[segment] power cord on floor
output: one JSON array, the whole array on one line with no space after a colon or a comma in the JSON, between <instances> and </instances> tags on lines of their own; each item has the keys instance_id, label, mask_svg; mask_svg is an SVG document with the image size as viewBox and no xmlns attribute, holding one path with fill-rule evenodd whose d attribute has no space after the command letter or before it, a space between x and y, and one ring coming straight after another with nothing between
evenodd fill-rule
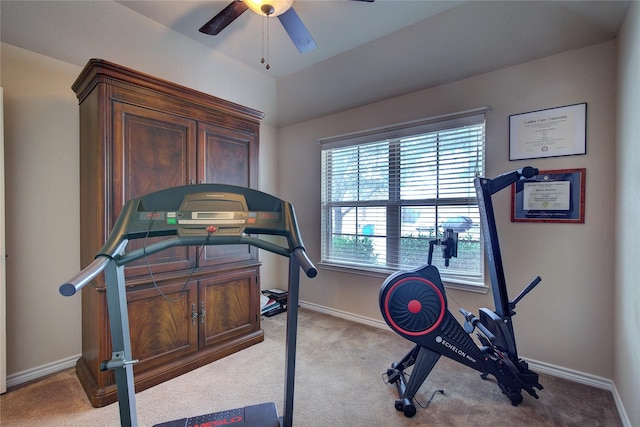
<instances>
[{"instance_id":1,"label":"power cord on floor","mask_svg":"<svg viewBox=\"0 0 640 427\"><path fill-rule=\"evenodd\" d=\"M428 407L434 398L436 394L440 394L445 395L445 391L441 389L439 390L435 390L432 395L431 397L424 406L418 402L414 397L414 399L419 406L424 409L428 408Z\"/></svg>"},{"instance_id":2,"label":"power cord on floor","mask_svg":"<svg viewBox=\"0 0 640 427\"><path fill-rule=\"evenodd\" d=\"M436 394L439 394L446 395L444 390L442 389L438 389L440 390L435 390L432 394L431 398L429 399L425 405L423 405L415 399L415 395L413 399L418 405L419 406L424 409L428 408L428 407L433 400ZM389 370L387 373L383 373L382 376L383 381L386 385L393 381L389 378ZM405 372L404 374L408 379L411 375Z\"/></svg>"}]
</instances>

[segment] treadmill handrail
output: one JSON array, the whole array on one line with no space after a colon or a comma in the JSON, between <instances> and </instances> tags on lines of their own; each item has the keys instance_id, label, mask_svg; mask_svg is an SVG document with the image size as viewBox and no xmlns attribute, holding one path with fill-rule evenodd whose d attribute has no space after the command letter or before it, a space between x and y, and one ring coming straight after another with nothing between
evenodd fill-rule
<instances>
[{"instance_id":1,"label":"treadmill handrail","mask_svg":"<svg viewBox=\"0 0 640 427\"><path fill-rule=\"evenodd\" d=\"M82 270L76 275L68 280L59 287L60 294L64 296L72 296L102 272L104 269L112 259L105 256L101 256L97 258L84 269Z\"/></svg>"},{"instance_id":2,"label":"treadmill handrail","mask_svg":"<svg viewBox=\"0 0 640 427\"><path fill-rule=\"evenodd\" d=\"M295 256L306 275L310 278L317 276L317 270L306 254L299 230L293 206L289 203L256 190L228 185L200 184L163 190L126 202L108 238L96 256L94 261L76 275L60 286L59 291L64 297L73 295L101 273L111 261L120 266L175 246L221 245L228 244L247 244L280 255L288 257ZM246 196L251 194L279 205L279 210L282 214L282 223L284 228L275 230L247 225L245 233L238 235L215 235L179 236L176 230L146 231L131 230L131 219L137 215L139 205L145 197L160 197L170 191L182 191L186 189L203 192L203 188L208 190L235 191ZM174 236L125 254L124 250L130 240L156 236ZM286 238L288 247L257 238L251 234L279 235Z\"/></svg>"},{"instance_id":3,"label":"treadmill handrail","mask_svg":"<svg viewBox=\"0 0 640 427\"><path fill-rule=\"evenodd\" d=\"M296 257L303 271L304 271L308 278L312 278L316 277L317 273L317 269L312 262L308 257L304 249L305 248L298 248L293 251L291 255Z\"/></svg>"},{"instance_id":4,"label":"treadmill handrail","mask_svg":"<svg viewBox=\"0 0 640 427\"><path fill-rule=\"evenodd\" d=\"M317 270L306 254L304 248L296 248L292 253L286 248L264 240L249 236L233 237L235 236L224 236L222 237L215 237L215 244L248 244L287 257L295 256L298 260L302 269L309 278L314 278L317 274ZM118 265L125 265L131 262L175 246L185 246L212 245L208 236L195 236L193 237L176 237L164 240L120 256L115 259Z\"/></svg>"},{"instance_id":5,"label":"treadmill handrail","mask_svg":"<svg viewBox=\"0 0 640 427\"><path fill-rule=\"evenodd\" d=\"M93 261L78 273L59 287L60 294L64 296L71 296L75 294L103 271L110 262L114 261L113 257L105 254L98 254ZM116 253L122 252L128 242L127 240L123 240L117 247Z\"/></svg>"}]
</instances>

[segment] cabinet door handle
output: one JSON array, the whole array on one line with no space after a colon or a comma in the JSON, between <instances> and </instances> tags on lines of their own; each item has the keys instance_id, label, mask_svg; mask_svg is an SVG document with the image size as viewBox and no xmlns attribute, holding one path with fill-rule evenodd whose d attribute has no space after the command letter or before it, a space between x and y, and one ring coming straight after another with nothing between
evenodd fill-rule
<instances>
[{"instance_id":1,"label":"cabinet door handle","mask_svg":"<svg viewBox=\"0 0 640 427\"><path fill-rule=\"evenodd\" d=\"M204 324L205 322L205 316L206 312L205 307L205 302L203 301L201 301L200 306L200 315L201 323Z\"/></svg>"},{"instance_id":2,"label":"cabinet door handle","mask_svg":"<svg viewBox=\"0 0 640 427\"><path fill-rule=\"evenodd\" d=\"M198 313L196 309L196 304L194 303L192 303L192 314L191 312L192 320L192 325L195 326L196 324L196 320L198 316Z\"/></svg>"}]
</instances>

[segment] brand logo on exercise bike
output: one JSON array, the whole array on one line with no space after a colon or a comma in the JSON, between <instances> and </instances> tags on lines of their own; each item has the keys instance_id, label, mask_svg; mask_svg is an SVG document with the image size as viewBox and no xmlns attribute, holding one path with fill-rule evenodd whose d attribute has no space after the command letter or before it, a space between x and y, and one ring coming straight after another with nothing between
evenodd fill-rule
<instances>
[{"instance_id":1,"label":"brand logo on exercise bike","mask_svg":"<svg viewBox=\"0 0 640 427\"><path fill-rule=\"evenodd\" d=\"M446 348L462 357L463 357L475 363L476 359L466 353L464 350L460 349L455 345L447 341L443 338L441 336L437 336L435 339L436 343L440 344Z\"/></svg>"}]
</instances>

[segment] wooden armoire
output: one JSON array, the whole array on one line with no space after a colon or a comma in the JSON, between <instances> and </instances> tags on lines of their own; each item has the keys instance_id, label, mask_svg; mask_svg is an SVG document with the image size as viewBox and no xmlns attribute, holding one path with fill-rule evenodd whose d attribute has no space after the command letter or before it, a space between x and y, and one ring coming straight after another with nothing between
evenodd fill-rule
<instances>
[{"instance_id":1,"label":"wooden armoire","mask_svg":"<svg viewBox=\"0 0 640 427\"><path fill-rule=\"evenodd\" d=\"M124 203L128 200L162 189L193 183L222 183L257 188L259 128L263 113L99 59L92 59L88 63L72 86L80 104L80 207L81 267L89 264L107 239ZM134 367L136 391L145 389L262 341L259 312L259 262L256 249L247 245L173 248L126 266L127 300L133 358L140 360ZM112 357L104 277L100 276L82 291L82 356L76 364L77 374L93 406L99 407L117 401L115 377L112 371L100 371L100 363ZM153 243L154 239L130 241L128 250Z\"/></svg>"}]
</instances>

